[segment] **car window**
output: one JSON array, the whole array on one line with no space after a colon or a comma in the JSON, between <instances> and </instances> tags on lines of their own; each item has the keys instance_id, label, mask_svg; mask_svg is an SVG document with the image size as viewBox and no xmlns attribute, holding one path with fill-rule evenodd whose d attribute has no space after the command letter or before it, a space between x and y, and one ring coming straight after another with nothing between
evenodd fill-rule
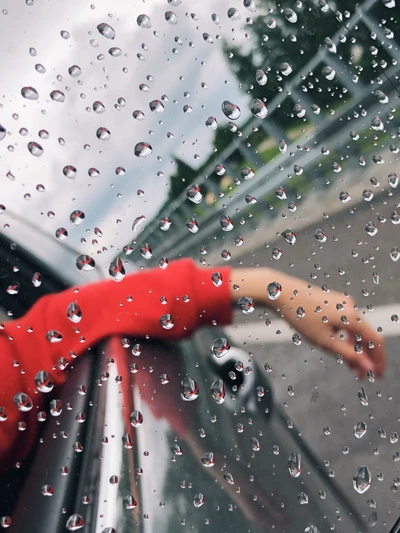
<instances>
[{"instance_id":1,"label":"car window","mask_svg":"<svg viewBox=\"0 0 400 533\"><path fill-rule=\"evenodd\" d=\"M1 494L13 494L1 509L0 525L21 531L28 528L30 508L41 531L53 507L52 530L103 532L196 530L301 532L390 530L399 515L398 343L400 306L399 261L400 40L399 0L288 0L229 0L194 2L187 0L96 0L77 2L3 0L0 12L2 40L0 98L0 340L5 364L0 406L0 422L6 429L1 465L8 471L0 480ZM12 408L23 412L26 401L37 419L14 421L4 406L8 395ZM65 370L69 380L43 393L43 383ZM28 456L11 444L14 433L32 442ZM30 324L22 319L37 304ZM48 368L34 366L48 356ZM37 438L31 428L43 421ZM7 491L13 477L22 483ZM60 294L69 288L68 303ZM26 388L7 392L20 383Z\"/></svg>"}]
</instances>

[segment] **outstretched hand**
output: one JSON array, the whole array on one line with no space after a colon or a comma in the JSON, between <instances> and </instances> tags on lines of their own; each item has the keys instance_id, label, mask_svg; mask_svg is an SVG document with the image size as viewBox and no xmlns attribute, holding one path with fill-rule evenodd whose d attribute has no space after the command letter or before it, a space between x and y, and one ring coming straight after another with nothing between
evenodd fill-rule
<instances>
[{"instance_id":1,"label":"outstretched hand","mask_svg":"<svg viewBox=\"0 0 400 533\"><path fill-rule=\"evenodd\" d=\"M368 371L372 371L376 377L382 376L385 368L385 357L383 336L373 329L362 316L358 310L353 298L342 293L331 290L325 292L319 287L313 286L300 279L266 268L232 270L231 279L231 291L232 301L236 301L242 296L255 298L258 303L267 304L275 310L298 332L312 342L329 351L336 356L340 355L349 367L355 370L359 378L364 378ZM267 288L269 284L275 282L279 283L282 289L279 296L273 300L269 299Z\"/></svg>"}]
</instances>

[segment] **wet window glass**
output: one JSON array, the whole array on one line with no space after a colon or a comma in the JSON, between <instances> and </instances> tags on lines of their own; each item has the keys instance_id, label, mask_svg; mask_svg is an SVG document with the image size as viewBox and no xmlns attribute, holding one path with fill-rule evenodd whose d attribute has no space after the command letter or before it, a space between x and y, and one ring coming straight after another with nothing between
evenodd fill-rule
<instances>
[{"instance_id":1,"label":"wet window glass","mask_svg":"<svg viewBox=\"0 0 400 533\"><path fill-rule=\"evenodd\" d=\"M229 0L194 2L187 0L60 2L56 0L3 0L0 10L1 47L0 126L0 527L12 531L82 531L90 533L205 531L300 533L400 531L398 496L400 476L398 362L400 300L399 265L400 35L399 0L288 0Z\"/></svg>"}]
</instances>

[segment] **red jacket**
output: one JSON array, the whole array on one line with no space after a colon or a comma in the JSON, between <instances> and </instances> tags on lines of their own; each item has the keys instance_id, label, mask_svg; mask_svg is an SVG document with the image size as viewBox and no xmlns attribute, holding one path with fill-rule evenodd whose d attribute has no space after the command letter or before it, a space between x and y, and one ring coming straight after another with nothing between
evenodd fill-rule
<instances>
[{"instance_id":1,"label":"red jacket","mask_svg":"<svg viewBox=\"0 0 400 533\"><path fill-rule=\"evenodd\" d=\"M45 370L51 373L56 386L62 384L66 378L65 371L60 370L59 359L64 358L69 364L101 339L114 335L139 337L151 339L176 339L188 336L199 326L216 324L221 325L229 324L232 320L229 282L230 272L228 267L218 268L223 280L222 285L217 288L210 279L214 270L199 268L191 259L181 259L170 264L166 270L155 268L128 275L119 284L112 280L85 285L40 298L27 314L20 319L5 323L0 331L0 353L1 361L0 384L0 470L15 466L15 461L20 461L33 446L38 429L37 414L51 395L39 392L34 381L37 372ZM33 408L26 412L19 411L13 397L20 392L27 393L33 402ZM82 317L78 324L68 318L67 311L72 302L79 306ZM175 325L170 329L165 329L160 322L160 317L170 313ZM18 431L18 423L24 421L27 426L25 431ZM60 338L59 342L50 342L53 337ZM163 296L167 303L160 303Z\"/></svg>"}]
</instances>

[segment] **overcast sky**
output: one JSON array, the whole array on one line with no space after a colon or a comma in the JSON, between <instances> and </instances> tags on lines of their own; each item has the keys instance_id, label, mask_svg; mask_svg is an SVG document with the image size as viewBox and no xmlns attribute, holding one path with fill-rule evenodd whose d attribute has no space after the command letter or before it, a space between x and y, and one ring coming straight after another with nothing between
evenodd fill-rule
<instances>
[{"instance_id":1,"label":"overcast sky","mask_svg":"<svg viewBox=\"0 0 400 533\"><path fill-rule=\"evenodd\" d=\"M18 213L53 236L58 227L65 227L69 232L68 243L83 252L94 255L98 263L108 266L115 251L135 237L131 229L134 218L143 215L150 219L165 199L170 175L173 171L172 156L180 156L195 167L210 155L212 134L205 126L205 120L212 114L221 123L227 122L221 111L221 102L226 99L239 104L247 117L247 99L226 64L216 35L240 38L242 24L250 14L239 0L190 2L183 0L179 6L172 6L165 0L143 2L128 0L99 0L92 4L78 0L35 0L33 7L14 0L3 0L0 21L1 39L0 122L9 134L0 143L1 202L8 210ZM134 146L139 142L149 142L154 152L146 158L134 157ZM148 102L167 94L164 114L151 113ZM116 32L115 40L107 39L96 30L100 23L108 23ZM81 227L72 225L68 216L78 208L87 215ZM32 156L27 147L29 142L38 142L45 151L40 157ZM40 96L35 100L23 98L21 88L33 86ZM226 17L228 7L235 7L242 13L241 21L233 22ZM150 29L140 28L136 21L139 14L149 15L152 25ZM76 178L72 181L62 174L66 164L77 168ZM101 126L112 132L109 140L98 140L96 132ZM49 96L54 89L65 93L65 102L55 102ZM165 20L165 12L170 10L176 14L178 22L173 26ZM92 108L94 101L101 101L107 110L97 115ZM77 64L82 72L77 78L71 77L67 69ZM134 120L132 112L138 109L145 113L144 121ZM120 57L112 57L107 50L116 46L122 50ZM218 27L210 18L215 9L222 23ZM203 41L204 31L214 37L213 45ZM98 168L100 177L89 177L88 168ZM114 106L122 96L127 104L118 111ZM120 166L126 169L125 176L116 176L115 169ZM40 139L38 130L48 130L49 139ZM92 233L95 226L101 229L104 237L98 238ZM189 104L194 112L185 115L182 107ZM96 251L104 245L110 250L99 256ZM149 85L148 93L138 90L141 83ZM35 68L37 64L43 65L47 71L41 74ZM71 37L65 40L59 33L67 30ZM29 133L24 137L18 132L25 127ZM145 194L141 199L135 194L141 188ZM38 184L45 186L45 192L37 192ZM47 211L55 211L54 219L47 217ZM5 176L9 171L15 178L14 182ZM93 237L99 240L98 247L91 244ZM199 20L194 20L190 15L194 10ZM144 55L145 61L138 60L137 53ZM176 44L174 37L179 37L183 44ZM166 138L168 131L174 135L173 139ZM58 138L64 139L66 145L60 145ZM88 242L85 246L80 243L82 237ZM201 87L202 82L207 84L207 90ZM145 80L148 75L153 77L152 81ZM30 193L29 201L23 197Z\"/></svg>"}]
</instances>

